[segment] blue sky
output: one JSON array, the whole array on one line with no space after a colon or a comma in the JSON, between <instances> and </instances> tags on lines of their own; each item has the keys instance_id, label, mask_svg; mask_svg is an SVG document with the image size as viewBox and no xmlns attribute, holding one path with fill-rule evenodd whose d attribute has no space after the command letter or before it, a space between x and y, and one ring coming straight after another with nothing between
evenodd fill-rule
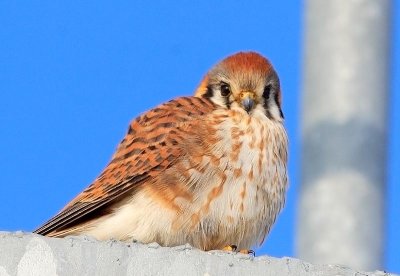
<instances>
[{"instance_id":1,"label":"blue sky","mask_svg":"<svg viewBox=\"0 0 400 276\"><path fill-rule=\"evenodd\" d=\"M173 97L191 94L207 70L220 59L239 50L256 50L269 57L280 76L283 89L284 110L290 141L290 162L289 166L291 183L286 207L265 244L257 253L278 256L295 256L294 242L296 230L295 219L299 178L299 108L302 56L302 1L265 1L257 0L238 3L224 0L216 2L162 1L158 3L139 1L27 1L23 4L15 1L1 1L0 6L0 147L1 154L0 230L32 230L54 214L93 180L107 163L126 130L130 120L142 112ZM400 106L400 19L395 19L393 30L393 51L388 180L386 270L400 273L400 242L399 237L400 187L400 110L394 108ZM394 10L400 10L400 0L396 0Z\"/></svg>"}]
</instances>

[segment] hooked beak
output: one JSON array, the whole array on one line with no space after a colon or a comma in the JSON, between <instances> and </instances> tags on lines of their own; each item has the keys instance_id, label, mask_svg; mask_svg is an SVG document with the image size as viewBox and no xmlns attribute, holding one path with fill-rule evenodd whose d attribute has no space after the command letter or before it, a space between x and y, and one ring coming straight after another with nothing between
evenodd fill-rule
<instances>
[{"instance_id":1,"label":"hooked beak","mask_svg":"<svg viewBox=\"0 0 400 276\"><path fill-rule=\"evenodd\" d=\"M255 94L252 92L247 91L241 93L240 96L241 103L243 107L246 111L248 113L252 110L255 104Z\"/></svg>"}]
</instances>

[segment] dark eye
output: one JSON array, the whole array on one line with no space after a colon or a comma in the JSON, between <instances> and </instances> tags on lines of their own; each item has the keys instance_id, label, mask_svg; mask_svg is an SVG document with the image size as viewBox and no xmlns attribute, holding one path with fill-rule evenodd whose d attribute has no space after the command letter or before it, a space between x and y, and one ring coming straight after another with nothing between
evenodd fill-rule
<instances>
[{"instance_id":1,"label":"dark eye","mask_svg":"<svg viewBox=\"0 0 400 276\"><path fill-rule=\"evenodd\" d=\"M222 83L220 89L221 96L226 97L230 95L231 91L229 85L225 83Z\"/></svg>"},{"instance_id":2,"label":"dark eye","mask_svg":"<svg viewBox=\"0 0 400 276\"><path fill-rule=\"evenodd\" d=\"M270 96L271 90L271 85L269 84L265 86L263 94L263 98L266 100L268 100Z\"/></svg>"}]
</instances>

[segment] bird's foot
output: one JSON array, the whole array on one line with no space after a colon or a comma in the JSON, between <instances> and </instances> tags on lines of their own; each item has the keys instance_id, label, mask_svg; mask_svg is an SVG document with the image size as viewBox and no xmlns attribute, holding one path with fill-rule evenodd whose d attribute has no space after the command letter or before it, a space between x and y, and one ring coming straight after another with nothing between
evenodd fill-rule
<instances>
[{"instance_id":1,"label":"bird's foot","mask_svg":"<svg viewBox=\"0 0 400 276\"><path fill-rule=\"evenodd\" d=\"M252 255L254 258L255 256L255 251L250 249L243 249L239 251L239 252L243 254Z\"/></svg>"},{"instance_id":2,"label":"bird's foot","mask_svg":"<svg viewBox=\"0 0 400 276\"><path fill-rule=\"evenodd\" d=\"M232 252L237 252L237 246L235 245L228 245L222 248L223 251Z\"/></svg>"},{"instance_id":3,"label":"bird's foot","mask_svg":"<svg viewBox=\"0 0 400 276\"><path fill-rule=\"evenodd\" d=\"M253 255L251 256L255 257L255 251L250 249L244 249L238 250L236 245L228 245L222 248L223 251L232 252L238 252L244 254Z\"/></svg>"}]
</instances>

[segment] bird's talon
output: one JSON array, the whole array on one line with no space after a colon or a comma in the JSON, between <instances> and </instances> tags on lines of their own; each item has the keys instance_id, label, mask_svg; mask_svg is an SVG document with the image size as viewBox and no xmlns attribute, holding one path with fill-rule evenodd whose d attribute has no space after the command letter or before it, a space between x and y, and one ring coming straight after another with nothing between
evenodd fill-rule
<instances>
[{"instance_id":1,"label":"bird's talon","mask_svg":"<svg viewBox=\"0 0 400 276\"><path fill-rule=\"evenodd\" d=\"M253 255L251 256L255 257L255 251L250 249L243 249L239 251L240 253L244 254Z\"/></svg>"},{"instance_id":2,"label":"bird's talon","mask_svg":"<svg viewBox=\"0 0 400 276\"><path fill-rule=\"evenodd\" d=\"M222 248L224 249L221 250L225 251L232 252L237 252L237 246L235 245L228 245Z\"/></svg>"}]
</instances>

